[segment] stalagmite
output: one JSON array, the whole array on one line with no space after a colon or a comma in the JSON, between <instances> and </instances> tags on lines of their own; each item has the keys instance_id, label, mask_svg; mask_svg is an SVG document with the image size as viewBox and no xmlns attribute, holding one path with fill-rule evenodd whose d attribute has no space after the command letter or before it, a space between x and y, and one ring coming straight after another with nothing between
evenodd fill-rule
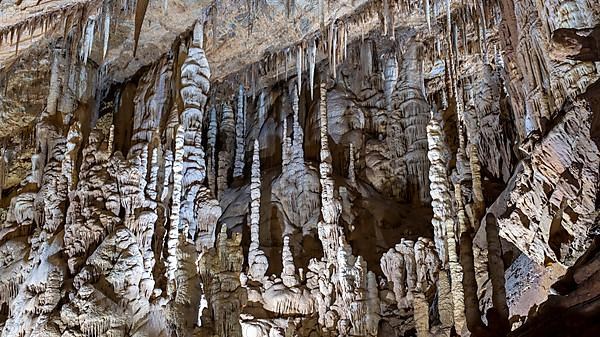
<instances>
[{"instance_id":1,"label":"stalagmite","mask_svg":"<svg viewBox=\"0 0 600 337\"><path fill-rule=\"evenodd\" d=\"M2 198L2 194L5 182L6 172L6 162L5 157L6 151L4 147L3 147L1 148L0 149L0 198Z\"/></svg>"},{"instance_id":2,"label":"stalagmite","mask_svg":"<svg viewBox=\"0 0 600 337\"><path fill-rule=\"evenodd\" d=\"M452 212L451 196L448 185L448 175L446 169L446 158L448 150L445 145L445 139L439 119L438 113L432 111L432 116L427 127L428 145L428 157L431 164L429 172L430 188L430 193L432 197L432 205L434 216L432 220L432 224L434 229L434 237L438 253L444 265L448 264L448 239L446 222L453 223L453 219L449 216Z\"/></svg>"},{"instance_id":3,"label":"stalagmite","mask_svg":"<svg viewBox=\"0 0 600 337\"><path fill-rule=\"evenodd\" d=\"M290 158L291 146L289 138L287 134L287 119L284 115L283 121L282 132L282 140L281 144L282 152L282 171L286 169L290 162Z\"/></svg>"},{"instance_id":4,"label":"stalagmite","mask_svg":"<svg viewBox=\"0 0 600 337\"><path fill-rule=\"evenodd\" d=\"M500 335L504 335L510 333L509 312L509 308L507 304L507 297L505 285L504 266L504 262L502 258L502 247L499 235L498 225L495 217L491 214L487 214L485 218L486 238L488 246L488 271L490 276L490 280L492 284L492 299L494 311L498 317L489 322L489 326Z\"/></svg>"},{"instance_id":5,"label":"stalagmite","mask_svg":"<svg viewBox=\"0 0 600 337\"><path fill-rule=\"evenodd\" d=\"M197 211L201 202L206 200L197 199L204 188L203 184L206 176L206 168L205 155L202 143L202 123L204 119L204 112L210 86L209 80L211 75L209 65L203 47L203 28L204 22L198 21L194 27L192 39L187 58L181 67L181 95L184 107L181 117L185 133L184 138L184 158L182 186L181 225L185 237L190 236L194 239L198 226Z\"/></svg>"},{"instance_id":6,"label":"stalagmite","mask_svg":"<svg viewBox=\"0 0 600 337\"><path fill-rule=\"evenodd\" d=\"M320 180L322 190L321 195L321 210L323 221L319 223L318 229L319 237L323 245L324 255L327 262L334 261L337 255L340 239L340 229L338 226L338 220L341 209L340 201L334 196L334 183L331 177L332 172L331 155L329 148L328 138L327 105L326 101L327 95L327 90L324 83L320 84L320 103L319 107L320 115L320 162L319 166Z\"/></svg>"},{"instance_id":7,"label":"stalagmite","mask_svg":"<svg viewBox=\"0 0 600 337\"><path fill-rule=\"evenodd\" d=\"M146 187L146 192L151 200L158 200L158 184L159 161L159 150L156 146L152 151L150 166L151 167L150 172L150 176L149 181Z\"/></svg>"},{"instance_id":8,"label":"stalagmite","mask_svg":"<svg viewBox=\"0 0 600 337\"><path fill-rule=\"evenodd\" d=\"M436 247L444 265L449 268L452 291L454 323L458 332L462 330L465 324L464 317L464 291L462 285L462 268L459 262L457 252L457 236L455 233L455 226L454 219L448 215L453 213L450 184L446 169L447 165L447 154L448 152L444 133L440 123L439 113L432 111L432 117L427 127L428 147L429 145L428 157L431 164L429 172L430 190L434 215L432 222L434 229L434 235L436 243Z\"/></svg>"},{"instance_id":9,"label":"stalagmite","mask_svg":"<svg viewBox=\"0 0 600 337\"><path fill-rule=\"evenodd\" d=\"M168 253L167 262L167 278L171 284L175 278L175 273L178 267L177 254L177 248L179 241L179 234L180 212L182 193L182 181L183 177L182 173L183 169L184 143L184 129L182 125L178 125L177 132L175 139L175 151L172 169L173 173L173 188L170 221L168 232L167 249Z\"/></svg>"},{"instance_id":10,"label":"stalagmite","mask_svg":"<svg viewBox=\"0 0 600 337\"><path fill-rule=\"evenodd\" d=\"M281 277L285 286L290 288L297 286L299 282L297 278L295 265L290 247L290 236L285 236L283 242L282 257L283 269Z\"/></svg>"},{"instance_id":11,"label":"stalagmite","mask_svg":"<svg viewBox=\"0 0 600 337\"><path fill-rule=\"evenodd\" d=\"M112 154L113 150L114 142L114 135L115 129L114 124L111 124L109 131L109 135L107 147L108 152Z\"/></svg>"},{"instance_id":12,"label":"stalagmite","mask_svg":"<svg viewBox=\"0 0 600 337\"><path fill-rule=\"evenodd\" d=\"M349 157L348 174L348 178L351 184L356 185L355 164L355 155L354 144L350 142L349 147Z\"/></svg>"},{"instance_id":13,"label":"stalagmite","mask_svg":"<svg viewBox=\"0 0 600 337\"><path fill-rule=\"evenodd\" d=\"M415 324L417 333L417 337L430 337L429 328L429 307L424 294L419 292L414 297L414 308Z\"/></svg>"},{"instance_id":14,"label":"stalagmite","mask_svg":"<svg viewBox=\"0 0 600 337\"><path fill-rule=\"evenodd\" d=\"M266 255L260 248L260 209L261 187L260 153L259 141L255 139L251 172L251 179L250 194L251 198L250 211L250 245L248 254L249 276L252 279L259 281L263 279L268 268L268 261Z\"/></svg>"},{"instance_id":15,"label":"stalagmite","mask_svg":"<svg viewBox=\"0 0 600 337\"><path fill-rule=\"evenodd\" d=\"M392 286L395 297L396 303L399 309L408 308L413 306L413 301L417 301L413 296L426 293L437 281L437 275L441 266L438 259L437 254L429 243L428 239L420 238L415 242L402 238L400 243L383 254L380 261L381 268L388 282L392 283Z\"/></svg>"},{"instance_id":16,"label":"stalagmite","mask_svg":"<svg viewBox=\"0 0 600 337\"><path fill-rule=\"evenodd\" d=\"M244 162L245 140L245 94L243 85L240 85L239 90L237 102L236 116L235 125L235 158L233 174L234 178L243 176Z\"/></svg>"}]
</instances>

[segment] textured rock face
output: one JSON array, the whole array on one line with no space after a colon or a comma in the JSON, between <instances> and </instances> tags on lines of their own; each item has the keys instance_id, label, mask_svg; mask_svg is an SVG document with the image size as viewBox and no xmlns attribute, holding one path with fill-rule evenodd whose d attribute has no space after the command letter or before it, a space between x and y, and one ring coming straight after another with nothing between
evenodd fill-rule
<instances>
[{"instance_id":1,"label":"textured rock face","mask_svg":"<svg viewBox=\"0 0 600 337\"><path fill-rule=\"evenodd\" d=\"M454 1L306 1L230 2L67 0L44 2L2 0L0 6L0 336L129 337L420 336L543 336L572 333L576 324L582 336L596 336L600 192L600 7L587 0L555 1L506 0L469 3ZM568 321L559 325L558 313Z\"/></svg>"}]
</instances>

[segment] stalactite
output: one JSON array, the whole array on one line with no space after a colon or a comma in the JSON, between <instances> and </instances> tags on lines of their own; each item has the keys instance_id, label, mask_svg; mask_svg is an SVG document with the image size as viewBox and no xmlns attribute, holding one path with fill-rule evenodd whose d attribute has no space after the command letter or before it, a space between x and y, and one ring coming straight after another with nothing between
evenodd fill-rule
<instances>
[{"instance_id":1,"label":"stalactite","mask_svg":"<svg viewBox=\"0 0 600 337\"><path fill-rule=\"evenodd\" d=\"M209 119L209 125L207 135L207 141L209 154L208 171L207 175L209 188L217 195L218 191L218 187L216 183L217 179L216 164L216 151L217 129L217 112L214 106L210 108Z\"/></svg>"},{"instance_id":2,"label":"stalactite","mask_svg":"<svg viewBox=\"0 0 600 337\"><path fill-rule=\"evenodd\" d=\"M87 21L87 23L82 38L80 56L84 64L86 64L88 58L92 51L95 31L96 17L94 16L90 16Z\"/></svg>"},{"instance_id":3,"label":"stalactite","mask_svg":"<svg viewBox=\"0 0 600 337\"><path fill-rule=\"evenodd\" d=\"M320 26L322 32L325 28L325 19L326 15L325 4L325 0L319 0L319 8Z\"/></svg>"},{"instance_id":4,"label":"stalactite","mask_svg":"<svg viewBox=\"0 0 600 337\"><path fill-rule=\"evenodd\" d=\"M53 57L51 69L50 82L48 91L47 102L47 106L46 110L48 115L51 116L55 115L57 111L57 106L61 88L61 75L60 71L62 56L62 51L58 48L53 51Z\"/></svg>"},{"instance_id":5,"label":"stalactite","mask_svg":"<svg viewBox=\"0 0 600 337\"><path fill-rule=\"evenodd\" d=\"M292 156L291 160L303 166L304 164L304 134L301 126L299 120L299 103L298 92L295 90L293 90L291 100L292 100L293 120L293 137L291 147L292 152Z\"/></svg>"},{"instance_id":6,"label":"stalactite","mask_svg":"<svg viewBox=\"0 0 600 337\"><path fill-rule=\"evenodd\" d=\"M284 69L285 67L284 74L284 78L287 79L288 77L288 66L290 54L289 53L289 49L287 49L285 50L284 61Z\"/></svg>"},{"instance_id":7,"label":"stalactite","mask_svg":"<svg viewBox=\"0 0 600 337\"><path fill-rule=\"evenodd\" d=\"M234 160L234 153L236 145L236 127L237 127L234 116L234 112L229 104L225 103L222 108L221 119L219 134L219 142L222 143L222 147L219 152L218 157L218 172L217 183L219 194L224 191L228 186L228 175L231 164Z\"/></svg>"},{"instance_id":8,"label":"stalactite","mask_svg":"<svg viewBox=\"0 0 600 337\"><path fill-rule=\"evenodd\" d=\"M481 19L481 36L482 34L481 43L481 55L484 62L485 63L487 63L487 25L485 11L484 7L483 2L484 1L480 0L478 2L480 21Z\"/></svg>"},{"instance_id":9,"label":"stalactite","mask_svg":"<svg viewBox=\"0 0 600 337\"><path fill-rule=\"evenodd\" d=\"M383 36L387 36L389 33L388 31L389 27L390 13L388 0L383 0Z\"/></svg>"},{"instance_id":10,"label":"stalactite","mask_svg":"<svg viewBox=\"0 0 600 337\"><path fill-rule=\"evenodd\" d=\"M304 53L302 46L298 46L296 57L297 82L297 87L296 85L297 92L297 96L301 96L302 84L302 78L303 68L302 70L303 64L303 51Z\"/></svg>"},{"instance_id":11,"label":"stalactite","mask_svg":"<svg viewBox=\"0 0 600 337\"><path fill-rule=\"evenodd\" d=\"M338 47L337 43L338 37L338 27L333 20L331 25L332 27L330 34L331 34L331 48L330 46L331 52L330 63L331 73L334 80L337 78L337 51Z\"/></svg>"},{"instance_id":12,"label":"stalactite","mask_svg":"<svg viewBox=\"0 0 600 337\"><path fill-rule=\"evenodd\" d=\"M308 53L309 65L309 80L310 98L313 99L314 83L316 60L317 47L316 46L316 40L312 39L309 45Z\"/></svg>"},{"instance_id":13,"label":"stalactite","mask_svg":"<svg viewBox=\"0 0 600 337\"><path fill-rule=\"evenodd\" d=\"M104 18L103 39L103 58L106 58L106 56L108 49L110 33L110 19L111 21L110 13L106 13Z\"/></svg>"},{"instance_id":14,"label":"stalactite","mask_svg":"<svg viewBox=\"0 0 600 337\"><path fill-rule=\"evenodd\" d=\"M485 203L481 183L481 178L479 158L477 148L474 144L470 144L469 147L470 153L469 158L471 171L471 175L473 188L473 197L472 224L471 226L476 230L478 229L481 221L485 212Z\"/></svg>"},{"instance_id":15,"label":"stalactite","mask_svg":"<svg viewBox=\"0 0 600 337\"><path fill-rule=\"evenodd\" d=\"M262 90L261 90L259 97L258 110L258 132L260 135L260 131L265 121L267 108L267 102L266 104L267 96L266 89ZM258 139L258 134L257 137Z\"/></svg>"},{"instance_id":16,"label":"stalactite","mask_svg":"<svg viewBox=\"0 0 600 337\"><path fill-rule=\"evenodd\" d=\"M425 12L428 29L429 32L431 32L431 6L430 4L431 0L425 0Z\"/></svg>"},{"instance_id":17,"label":"stalactite","mask_svg":"<svg viewBox=\"0 0 600 337\"><path fill-rule=\"evenodd\" d=\"M347 59L348 47L348 37L349 31L347 26L345 24L344 28L343 47L343 57L345 61Z\"/></svg>"},{"instance_id":18,"label":"stalactite","mask_svg":"<svg viewBox=\"0 0 600 337\"><path fill-rule=\"evenodd\" d=\"M392 95L398 81L398 63L395 55L391 55L393 56L388 57L385 64L384 73L384 90L386 101L387 110L390 111L392 110Z\"/></svg>"}]
</instances>

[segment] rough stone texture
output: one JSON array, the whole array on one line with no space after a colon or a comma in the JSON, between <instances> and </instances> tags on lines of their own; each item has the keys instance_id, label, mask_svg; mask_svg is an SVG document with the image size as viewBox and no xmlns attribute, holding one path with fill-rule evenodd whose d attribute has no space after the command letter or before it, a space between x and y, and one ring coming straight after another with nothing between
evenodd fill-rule
<instances>
[{"instance_id":1,"label":"rough stone texture","mask_svg":"<svg viewBox=\"0 0 600 337\"><path fill-rule=\"evenodd\" d=\"M0 11L0 336L134 337L415 336L545 336L554 334L596 336L600 168L600 53L600 9L592 0L548 1L514 0L468 2L450 1L266 1L232 2L65 0L47 2L3 0ZM147 4L137 52L133 57L134 13Z\"/></svg>"}]
</instances>

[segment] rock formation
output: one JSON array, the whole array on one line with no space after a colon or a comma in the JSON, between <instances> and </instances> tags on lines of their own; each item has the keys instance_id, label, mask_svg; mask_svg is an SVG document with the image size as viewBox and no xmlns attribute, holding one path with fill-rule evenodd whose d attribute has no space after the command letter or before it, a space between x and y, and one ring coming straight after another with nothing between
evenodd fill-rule
<instances>
[{"instance_id":1,"label":"rock formation","mask_svg":"<svg viewBox=\"0 0 600 337\"><path fill-rule=\"evenodd\" d=\"M215 337L331 337L472 336L477 337L598 336L600 254L600 6L591 0L411 1L220 2L73 0L0 0L0 337Z\"/></svg>"}]
</instances>

